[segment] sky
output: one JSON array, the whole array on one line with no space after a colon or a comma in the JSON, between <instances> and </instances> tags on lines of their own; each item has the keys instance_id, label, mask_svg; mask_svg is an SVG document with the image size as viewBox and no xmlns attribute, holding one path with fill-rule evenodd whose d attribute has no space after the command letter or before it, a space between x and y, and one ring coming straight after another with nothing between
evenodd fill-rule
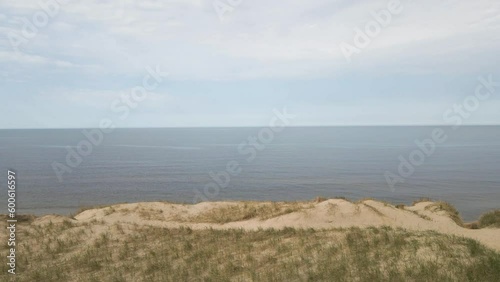
<instances>
[{"instance_id":1,"label":"sky","mask_svg":"<svg viewBox=\"0 0 500 282\"><path fill-rule=\"evenodd\" d=\"M220 126L264 126L272 119L274 109L285 109L295 115L294 126L363 125L424 125L447 124L444 112L474 95L479 83L479 76L500 82L500 0L461 1L304 0L271 1L255 0L117 0L113 1L39 0L0 0L0 128L95 128L103 118L111 118L118 127L197 127ZM500 124L500 86L497 91L481 102L464 120L464 124ZM147 93L130 105L125 118L116 108L134 93ZM144 81L154 71L162 75L145 91Z\"/></svg>"}]
</instances>

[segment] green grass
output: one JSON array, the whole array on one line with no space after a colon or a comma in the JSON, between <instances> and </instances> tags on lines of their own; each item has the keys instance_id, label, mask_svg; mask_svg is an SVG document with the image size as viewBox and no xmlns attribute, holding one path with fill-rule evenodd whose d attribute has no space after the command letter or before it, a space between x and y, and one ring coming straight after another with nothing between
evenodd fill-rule
<instances>
[{"instance_id":1,"label":"green grass","mask_svg":"<svg viewBox=\"0 0 500 282\"><path fill-rule=\"evenodd\" d=\"M499 228L500 228L500 210L496 210L492 211L482 215L479 220L478 224L480 228L490 227Z\"/></svg>"},{"instance_id":2,"label":"green grass","mask_svg":"<svg viewBox=\"0 0 500 282\"><path fill-rule=\"evenodd\" d=\"M121 224L108 226L98 222L91 224L63 223L42 226L26 225L19 229L18 264L18 273L16 281L261 281L500 281L500 254L489 249L473 240L439 234L435 232L412 232L387 227L362 229L358 228L322 230L286 228L282 230L269 229L253 231L233 230L195 230L188 228L172 229ZM7 265L1 264L0 281L8 281Z\"/></svg>"}]
</instances>

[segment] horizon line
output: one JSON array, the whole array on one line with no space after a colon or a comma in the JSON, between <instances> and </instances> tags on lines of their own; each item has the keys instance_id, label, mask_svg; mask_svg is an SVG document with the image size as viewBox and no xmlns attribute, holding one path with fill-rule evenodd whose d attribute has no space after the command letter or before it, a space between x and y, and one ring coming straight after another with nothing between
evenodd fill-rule
<instances>
[{"instance_id":1,"label":"horizon line","mask_svg":"<svg viewBox=\"0 0 500 282\"><path fill-rule=\"evenodd\" d=\"M316 128L339 127L452 127L456 125L444 124L395 124L382 124L380 125L300 125L286 126L286 128ZM113 129L204 129L237 128L257 128L270 127L263 125L250 126L191 126L149 127L117 127ZM0 128L0 130L64 130L93 129L97 129L100 127L47 127L45 128ZM460 125L460 127L467 127L496 126L500 126L500 124L468 124L466 125Z\"/></svg>"}]
</instances>

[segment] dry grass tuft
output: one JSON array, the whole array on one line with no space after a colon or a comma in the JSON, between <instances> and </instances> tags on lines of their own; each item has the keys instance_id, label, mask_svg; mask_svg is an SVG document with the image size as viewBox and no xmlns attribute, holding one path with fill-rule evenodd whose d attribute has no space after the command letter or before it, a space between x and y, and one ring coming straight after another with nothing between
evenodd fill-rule
<instances>
[{"instance_id":1,"label":"dry grass tuft","mask_svg":"<svg viewBox=\"0 0 500 282\"><path fill-rule=\"evenodd\" d=\"M152 209L140 208L138 211L139 216L143 219L148 220L157 220L162 221L160 220L165 220L165 216L163 214L163 210L159 209Z\"/></svg>"},{"instance_id":2,"label":"dry grass tuft","mask_svg":"<svg viewBox=\"0 0 500 282\"><path fill-rule=\"evenodd\" d=\"M463 227L469 229L480 229L479 223L477 222L471 222L469 223L464 223Z\"/></svg>"},{"instance_id":3,"label":"dry grass tuft","mask_svg":"<svg viewBox=\"0 0 500 282\"><path fill-rule=\"evenodd\" d=\"M308 204L297 202L291 202L287 203L281 202L261 203L257 202L246 202L241 205L232 205L214 208L197 216L189 218L188 221L192 222L207 223L217 223L221 224L247 220L258 218L257 219L263 220L295 212L314 207L314 204Z\"/></svg>"},{"instance_id":4,"label":"dry grass tuft","mask_svg":"<svg viewBox=\"0 0 500 282\"><path fill-rule=\"evenodd\" d=\"M150 226L124 225L77 224L67 221L42 227L23 223L19 230L18 261L17 281L240 281L470 281L500 281L500 254L490 250L473 240L439 234L435 232L413 232L387 227L362 229L358 228L322 230L286 228L282 230L269 229L256 231L230 230L193 230L189 228L170 229ZM10 281L4 263L0 268L0 281Z\"/></svg>"},{"instance_id":5,"label":"dry grass tuft","mask_svg":"<svg viewBox=\"0 0 500 282\"><path fill-rule=\"evenodd\" d=\"M465 225L457 209L452 205L446 202L439 201L441 202L436 202L430 205L425 208L426 210L430 210L434 212L437 211L443 211L447 213L447 214L457 225L461 226Z\"/></svg>"},{"instance_id":6,"label":"dry grass tuft","mask_svg":"<svg viewBox=\"0 0 500 282\"><path fill-rule=\"evenodd\" d=\"M492 211L482 215L479 220L478 224L480 228L484 228L488 227L493 228L500 228L500 210L494 210Z\"/></svg>"},{"instance_id":7,"label":"dry grass tuft","mask_svg":"<svg viewBox=\"0 0 500 282\"><path fill-rule=\"evenodd\" d=\"M417 200L413 201L412 205L414 206L415 205L422 202L433 202L435 201L431 199L426 197L422 197Z\"/></svg>"},{"instance_id":8,"label":"dry grass tuft","mask_svg":"<svg viewBox=\"0 0 500 282\"><path fill-rule=\"evenodd\" d=\"M365 203L362 203L363 205L372 211L379 216L384 217L385 217L387 216L374 207Z\"/></svg>"},{"instance_id":9,"label":"dry grass tuft","mask_svg":"<svg viewBox=\"0 0 500 282\"><path fill-rule=\"evenodd\" d=\"M317 197L314 199L314 203L320 203L328 200L327 198L321 197Z\"/></svg>"}]
</instances>

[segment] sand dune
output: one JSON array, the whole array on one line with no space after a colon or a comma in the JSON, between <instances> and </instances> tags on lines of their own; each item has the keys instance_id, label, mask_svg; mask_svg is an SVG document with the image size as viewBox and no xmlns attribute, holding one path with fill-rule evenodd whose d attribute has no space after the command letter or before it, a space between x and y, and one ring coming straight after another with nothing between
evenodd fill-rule
<instances>
[{"instance_id":1,"label":"sand dune","mask_svg":"<svg viewBox=\"0 0 500 282\"><path fill-rule=\"evenodd\" d=\"M196 230L208 228L217 229L238 229L251 230L271 228L280 229L288 227L322 229L375 226L373 227L387 226L418 231L432 230L441 233L461 236L477 240L487 246L496 250L500 250L500 229L495 228L475 229L469 229L459 226L448 212L442 209L434 202L421 202L411 206L401 207L373 200L366 200L355 203L342 199L331 199L325 201L289 203L253 202L207 202L194 205L153 202L121 204L103 208L90 209L82 212L75 216L73 221L82 223L96 221L102 221L108 224L118 223L172 228L183 227L189 227ZM34 224L45 224L51 221L59 222L66 218L58 216L46 216L37 219Z\"/></svg>"},{"instance_id":2,"label":"sand dune","mask_svg":"<svg viewBox=\"0 0 500 282\"><path fill-rule=\"evenodd\" d=\"M85 210L72 217L53 215L40 217L20 216L18 253L22 255L19 261L23 268L15 281L268 281L332 281L332 277L340 281L500 281L500 228L467 229L452 206L442 202L420 202L410 206L395 205L373 200L354 202L342 199L319 199L307 202L208 202L192 205L157 202L122 204ZM499 226L500 215L494 211L482 217L474 227ZM6 270L0 276L1 281L7 281L8 274ZM5 232L0 235L0 240L8 241Z\"/></svg>"}]
</instances>

